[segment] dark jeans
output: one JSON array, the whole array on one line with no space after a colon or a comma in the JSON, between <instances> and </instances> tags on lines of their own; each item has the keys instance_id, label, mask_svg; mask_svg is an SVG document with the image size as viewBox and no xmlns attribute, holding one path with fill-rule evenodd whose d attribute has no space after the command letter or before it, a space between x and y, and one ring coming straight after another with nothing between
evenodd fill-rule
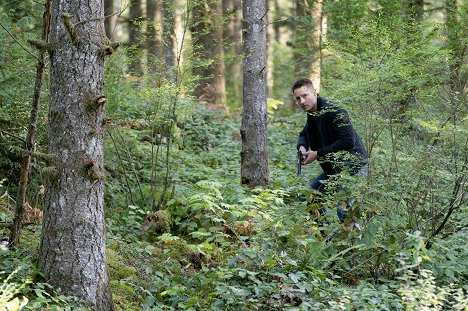
<instances>
[{"instance_id":1,"label":"dark jeans","mask_svg":"<svg viewBox=\"0 0 468 311\"><path fill-rule=\"evenodd\" d=\"M356 199L351 196L346 199L343 203L338 202L337 210L337 214L340 221L344 222L347 216L347 212ZM310 187L323 193L326 189L326 185L322 182L330 178L331 177L323 172L310 182ZM368 166L367 164L360 168L361 169L356 169L355 172L351 172L351 175L361 176L359 177L363 178L368 175ZM320 215L326 214L326 209L322 207L319 211Z\"/></svg>"}]
</instances>

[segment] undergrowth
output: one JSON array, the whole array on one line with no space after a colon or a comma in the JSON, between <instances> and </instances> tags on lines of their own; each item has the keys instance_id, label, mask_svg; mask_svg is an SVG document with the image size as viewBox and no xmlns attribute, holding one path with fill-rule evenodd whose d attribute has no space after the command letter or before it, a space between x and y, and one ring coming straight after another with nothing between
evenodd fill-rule
<instances>
[{"instance_id":1,"label":"undergrowth","mask_svg":"<svg viewBox=\"0 0 468 311\"><path fill-rule=\"evenodd\" d=\"M302 176L296 176L294 141L301 119L293 115L288 122L271 122L269 140L271 179L270 186L256 189L242 188L238 179L240 141L234 135L239 122L218 116L210 111L200 110L198 118L205 118L206 123L187 123L191 137L183 147L177 146L177 169L173 197L157 213L148 205L123 205L122 197L129 194L114 192L124 176L114 173L107 181L107 260L113 297L118 310L422 310L466 310L467 298L466 249L464 245L468 232L454 223L454 229L444 237L434 239L431 249L426 249L422 232L411 229L402 212L389 217L386 204L389 194L382 200L384 189L379 171L379 155L375 160L374 176L355 191L359 230L350 223L340 224L332 211L337 199L331 197L328 206L331 210L323 219L316 220L309 205L297 198L299 193L308 193L307 182L316 172L315 168L304 168ZM2 251L2 292L0 300L11 308L42 309L70 309L74 298L61 296L58 290L38 281L40 273L34 269L40 232L27 231L29 242L14 251ZM131 128L130 139L138 140L145 131ZM106 155L110 158L115 156L111 148ZM131 150L134 157L143 150ZM466 214L466 207L459 212Z\"/></svg>"},{"instance_id":2,"label":"undergrowth","mask_svg":"<svg viewBox=\"0 0 468 311\"><path fill-rule=\"evenodd\" d=\"M118 310L467 310L468 276L466 182L466 108L458 98L444 98L438 89L444 77L431 72L443 72L445 54L428 49L401 49L395 52L400 34L392 23L389 32L392 36L380 51L375 49L385 37L377 29L369 28L373 36L348 37L362 55L344 55L324 65L325 71L341 77L325 79L323 89L342 99L370 152L369 175L362 183L343 173L339 182L332 179L329 186L337 190L318 205L308 184L319 172L318 164L309 165L297 176L295 143L305 115L288 111L274 99L269 100L268 150L270 181L268 186L252 189L240 186L240 117L233 111L231 116L184 96L190 92L169 82L151 75L139 81L121 79L125 68L125 49L116 52L106 66L107 109L109 116L105 142L107 262L114 302ZM13 250L0 249L0 310L74 310L74 297L67 297L43 281L36 264L40 238L40 226L33 223L23 230L22 244ZM9 180L0 184L0 223L11 222L13 205L9 196L14 176L10 142L2 142L0 168ZM11 127L14 117L25 118L27 109L9 98L31 84L26 79L19 86L9 85L0 95L0 100L9 102L0 113L3 127L14 133L24 124L18 121ZM396 115L397 105L413 88L413 80L425 85L405 114ZM336 216L336 206L351 194L356 199L347 221L341 225ZM423 51L418 58L424 65L408 66L406 51ZM329 211L317 220L314 211L323 206ZM11 50L7 57L13 59L20 50ZM8 47L14 42L1 39Z\"/></svg>"}]
</instances>

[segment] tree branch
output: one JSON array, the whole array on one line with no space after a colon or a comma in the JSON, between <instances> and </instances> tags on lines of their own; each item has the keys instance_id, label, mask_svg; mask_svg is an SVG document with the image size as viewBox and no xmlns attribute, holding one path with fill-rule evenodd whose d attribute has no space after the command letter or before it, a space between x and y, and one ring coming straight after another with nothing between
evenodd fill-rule
<instances>
[{"instance_id":1,"label":"tree branch","mask_svg":"<svg viewBox=\"0 0 468 311\"><path fill-rule=\"evenodd\" d=\"M0 22L0 25L8 34L19 46L31 56L37 60L39 60L38 57L24 47L12 33L10 33L8 29Z\"/></svg>"},{"instance_id":2,"label":"tree branch","mask_svg":"<svg viewBox=\"0 0 468 311\"><path fill-rule=\"evenodd\" d=\"M25 139L22 138L16 135L0 129L0 133L2 133L11 137L15 138L19 140L23 143L25 144L26 143Z\"/></svg>"}]
</instances>

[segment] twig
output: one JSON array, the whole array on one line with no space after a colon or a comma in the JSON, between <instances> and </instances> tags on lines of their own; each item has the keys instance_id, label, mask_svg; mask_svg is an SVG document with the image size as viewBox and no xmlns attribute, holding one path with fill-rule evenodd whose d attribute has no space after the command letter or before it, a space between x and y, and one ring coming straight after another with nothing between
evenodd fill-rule
<instances>
[{"instance_id":1,"label":"twig","mask_svg":"<svg viewBox=\"0 0 468 311\"><path fill-rule=\"evenodd\" d=\"M120 153L115 140L114 139L109 129L106 130L111 139L117 154L117 156L122 167L122 168L124 175L125 180L127 187L128 192L130 201L133 204L131 205L136 205L133 199L133 195L131 189L129 181L127 174L127 172L123 164L122 157L121 159Z\"/></svg>"},{"instance_id":2,"label":"twig","mask_svg":"<svg viewBox=\"0 0 468 311\"><path fill-rule=\"evenodd\" d=\"M0 25L8 34L19 46L31 56L37 60L39 60L39 58L24 47L12 33L10 33L8 29L0 22Z\"/></svg>"},{"instance_id":3,"label":"twig","mask_svg":"<svg viewBox=\"0 0 468 311\"><path fill-rule=\"evenodd\" d=\"M261 20L268 14L269 10L268 8L263 15L259 20Z\"/></svg>"},{"instance_id":4,"label":"twig","mask_svg":"<svg viewBox=\"0 0 468 311\"><path fill-rule=\"evenodd\" d=\"M14 0L9 2L8 2L4 4L0 5L0 7L5 7L13 3L18 1L19 0Z\"/></svg>"},{"instance_id":5,"label":"twig","mask_svg":"<svg viewBox=\"0 0 468 311\"><path fill-rule=\"evenodd\" d=\"M27 136L25 142L25 149L26 153L22 155L22 163L20 172L18 196L13 223L10 234L11 245L15 245L19 243L21 230L26 224L23 224L23 219L25 212L26 194L30 168L31 158L34 153L34 149L37 125L39 116L40 102L40 96L42 87L42 83L45 67L46 49L41 49L40 51L36 69L36 78L33 97ZM48 36L50 27L51 9L51 0L47 0L43 20L42 38L43 42L48 43ZM37 153L46 156L46 158L53 159L53 156Z\"/></svg>"},{"instance_id":6,"label":"twig","mask_svg":"<svg viewBox=\"0 0 468 311\"><path fill-rule=\"evenodd\" d=\"M120 15L122 13L120 12L116 12L114 13L106 16L94 18L80 21L74 24L74 26L77 26L86 22L97 21L99 21L116 15Z\"/></svg>"},{"instance_id":7,"label":"twig","mask_svg":"<svg viewBox=\"0 0 468 311\"><path fill-rule=\"evenodd\" d=\"M0 227L2 227L10 229L14 226L14 224L10 222L0 222ZM26 223L22 223L21 226L22 228L25 227L32 225L40 225L34 222L24 222Z\"/></svg>"},{"instance_id":8,"label":"twig","mask_svg":"<svg viewBox=\"0 0 468 311\"><path fill-rule=\"evenodd\" d=\"M21 141L21 142L25 144L26 143L25 139L22 138L16 135L0 129L0 132L7 135L17 139Z\"/></svg>"},{"instance_id":9,"label":"twig","mask_svg":"<svg viewBox=\"0 0 468 311\"><path fill-rule=\"evenodd\" d=\"M453 212L462 205L463 201L463 197L461 200L460 204L457 205L455 204L457 200L458 194L461 188L464 183L464 180L465 176L461 176L461 177L457 179L452 193L452 197L449 206L450 206L448 211L443 220L439 225L433 234L431 234L431 235L426 242L426 245L428 245L429 241L442 231L443 228L447 222Z\"/></svg>"},{"instance_id":10,"label":"twig","mask_svg":"<svg viewBox=\"0 0 468 311\"><path fill-rule=\"evenodd\" d=\"M141 198L142 202L144 202L144 197L140 180L136 171L133 163L134 163L133 159L130 154L129 150L124 146L126 146L126 142L125 139L122 134L118 131L117 134L119 135L122 142L122 145L124 149L126 155L128 159L137 183Z\"/></svg>"}]
</instances>

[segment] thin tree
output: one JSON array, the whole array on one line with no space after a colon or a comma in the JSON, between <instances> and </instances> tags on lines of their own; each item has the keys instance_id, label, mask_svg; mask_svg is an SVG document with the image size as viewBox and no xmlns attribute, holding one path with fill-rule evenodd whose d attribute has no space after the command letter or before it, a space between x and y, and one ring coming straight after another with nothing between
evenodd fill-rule
<instances>
[{"instance_id":1,"label":"thin tree","mask_svg":"<svg viewBox=\"0 0 468 311\"><path fill-rule=\"evenodd\" d=\"M79 297L79 304L94 310L113 310L114 308L108 284L108 275L105 260L104 185L103 142L105 118L105 105L106 99L103 94L104 76L104 58L113 52L114 45L106 38L104 26L104 9L102 0L57 0L52 2L50 35L51 59L50 98L48 117L48 157L50 164L43 171L46 181L45 207L39 261L39 265L47 283L62 290L64 294Z\"/></svg>"},{"instance_id":2,"label":"thin tree","mask_svg":"<svg viewBox=\"0 0 468 311\"><path fill-rule=\"evenodd\" d=\"M264 185L268 184L268 152L267 139L266 72L266 29L265 20L267 12L265 0L245 0L243 3L243 15L244 19L243 26L243 113L241 129L242 146L241 157L241 183L252 186Z\"/></svg>"},{"instance_id":3,"label":"thin tree","mask_svg":"<svg viewBox=\"0 0 468 311\"><path fill-rule=\"evenodd\" d=\"M142 33L142 29L143 25L142 20L142 5L141 0L132 0L129 9L128 31L129 43L130 48L129 53L130 70L132 74L137 75L143 75L143 69L141 61Z\"/></svg>"},{"instance_id":4,"label":"thin tree","mask_svg":"<svg viewBox=\"0 0 468 311\"><path fill-rule=\"evenodd\" d=\"M162 56L162 42L160 32L161 34L161 26L162 26L160 22L162 13L161 12L161 1L157 0L147 0L146 3L147 18L148 22L146 30L146 36L147 34L146 43L148 64L148 68L149 74L153 74L159 70L160 64Z\"/></svg>"},{"instance_id":5,"label":"thin tree","mask_svg":"<svg viewBox=\"0 0 468 311\"><path fill-rule=\"evenodd\" d=\"M459 0L446 0L445 7L446 5L446 22L445 20L447 35L447 46L450 52L451 59L451 63L449 67L450 75L450 87L453 94L462 94L466 91L467 79L466 70L464 74L462 69L466 64L467 43L466 38L466 8L463 18L461 3ZM456 96L460 98L465 98L462 96Z\"/></svg>"},{"instance_id":6,"label":"thin tree","mask_svg":"<svg viewBox=\"0 0 468 311\"><path fill-rule=\"evenodd\" d=\"M412 44L420 40L422 33L421 28L422 30L421 23L423 18L424 12L424 0L413 0L402 3L404 11L406 18L406 24L403 29L406 35L406 40L408 44ZM408 120L406 115L412 103L416 102L417 90L416 86L412 86L406 92L402 92L403 96L399 102L399 106L398 115L402 124ZM412 65L417 69L420 62L420 60L417 56L410 60L410 66Z\"/></svg>"},{"instance_id":7,"label":"thin tree","mask_svg":"<svg viewBox=\"0 0 468 311\"><path fill-rule=\"evenodd\" d=\"M163 17L163 38L164 46L163 51L165 63L166 71L168 74L172 71L175 64L176 63L175 54L177 47L176 48L175 31L176 24L175 15L175 4L174 0L164 0L163 3L163 11L162 9Z\"/></svg>"},{"instance_id":8,"label":"thin tree","mask_svg":"<svg viewBox=\"0 0 468 311\"><path fill-rule=\"evenodd\" d=\"M36 68L36 78L30 119L27 136L25 142L25 147L20 174L19 190L18 194L17 205L15 211L15 215L10 236L11 246L20 242L20 233L22 228L25 211L26 199L26 193L32 155L34 151L35 140L37 124L39 116L40 98L44 72L45 68L45 62L47 54L47 49L51 10L50 0L46 1L46 8L43 17L43 25L42 38L41 42L35 41L30 41L31 44L36 46L39 50L38 62Z\"/></svg>"},{"instance_id":9,"label":"thin tree","mask_svg":"<svg viewBox=\"0 0 468 311\"><path fill-rule=\"evenodd\" d=\"M191 26L194 50L198 57L202 65L199 65L194 68L194 74L199 77L199 82L195 91L195 96L199 98L209 97L214 99L210 100L224 106L227 111L225 89L225 84L223 38L223 31L221 19L222 11L222 5L221 0L195 0L193 8L193 12Z\"/></svg>"},{"instance_id":10,"label":"thin tree","mask_svg":"<svg viewBox=\"0 0 468 311\"><path fill-rule=\"evenodd\" d=\"M104 7L105 13L104 11L105 17L105 29L107 37L112 40L116 23L116 17L114 14L114 0L104 0Z\"/></svg>"},{"instance_id":11,"label":"thin tree","mask_svg":"<svg viewBox=\"0 0 468 311\"><path fill-rule=\"evenodd\" d=\"M295 78L308 77L313 83L318 92L320 88L321 66L321 35L322 13L322 1L316 0L296 0L296 20L294 49L295 71Z\"/></svg>"},{"instance_id":12,"label":"thin tree","mask_svg":"<svg viewBox=\"0 0 468 311\"><path fill-rule=\"evenodd\" d=\"M230 86L229 91L231 101L240 100L242 95L242 82L239 78L242 74L242 57L241 20L241 0L223 0L223 16L229 20L224 28L223 37L225 57L225 74L226 86Z\"/></svg>"}]
</instances>

